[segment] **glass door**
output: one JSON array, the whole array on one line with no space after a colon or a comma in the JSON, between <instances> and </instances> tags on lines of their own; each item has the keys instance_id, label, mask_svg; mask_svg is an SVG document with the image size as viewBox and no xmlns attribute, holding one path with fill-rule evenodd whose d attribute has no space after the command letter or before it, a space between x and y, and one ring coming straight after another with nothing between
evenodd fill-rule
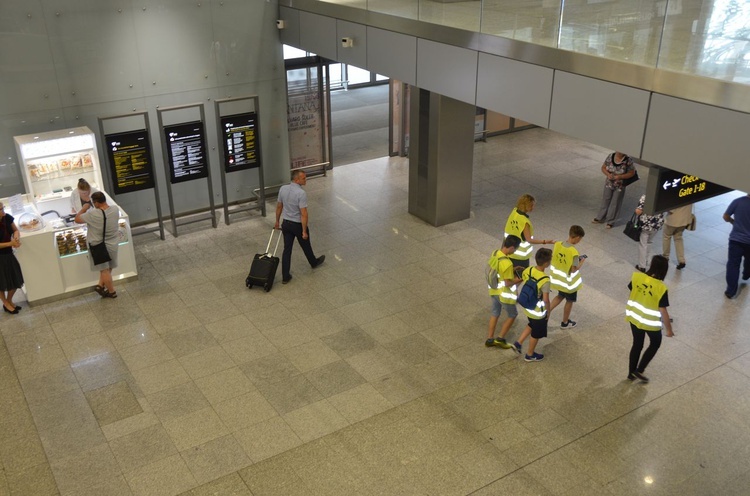
<instances>
[{"instance_id":1,"label":"glass door","mask_svg":"<svg viewBox=\"0 0 750 496\"><path fill-rule=\"evenodd\" d=\"M332 168L331 151L330 110L330 75L328 69L328 61L317 56L310 56L285 60L287 87L288 111L288 128L290 147L291 169L304 169L308 175L326 174L326 170Z\"/></svg>"}]
</instances>

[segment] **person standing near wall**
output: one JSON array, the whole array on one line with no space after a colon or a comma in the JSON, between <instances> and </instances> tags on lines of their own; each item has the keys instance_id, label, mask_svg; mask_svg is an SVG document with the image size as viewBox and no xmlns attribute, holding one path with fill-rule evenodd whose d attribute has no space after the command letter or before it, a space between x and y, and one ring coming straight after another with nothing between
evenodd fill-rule
<instances>
[{"instance_id":1,"label":"person standing near wall","mask_svg":"<svg viewBox=\"0 0 750 496\"><path fill-rule=\"evenodd\" d=\"M623 181L631 178L637 173L632 158L620 152L614 152L607 157L601 167L602 172L606 178L602 198L597 216L593 219L592 223L598 224L605 223L608 229L612 228L617 220L622 204L626 187L623 183Z\"/></svg>"},{"instance_id":2,"label":"person standing near wall","mask_svg":"<svg viewBox=\"0 0 750 496\"><path fill-rule=\"evenodd\" d=\"M670 256L672 238L674 238L674 243L678 261L677 270L680 270L687 266L684 252L683 233L692 222L693 214L693 204L679 207L669 211L666 217L663 233L663 251L662 256L669 260Z\"/></svg>"},{"instance_id":3,"label":"person standing near wall","mask_svg":"<svg viewBox=\"0 0 750 496\"><path fill-rule=\"evenodd\" d=\"M306 192L301 187L306 184L306 173L301 170L293 170L291 182L281 187L279 191L276 212L275 229L281 229L284 239L284 248L282 258L282 284L287 284L292 278L290 271L291 258L295 237L299 243L311 267L316 268L325 261L325 255L316 258L310 243L308 223L308 206Z\"/></svg>"},{"instance_id":4,"label":"person standing near wall","mask_svg":"<svg viewBox=\"0 0 750 496\"><path fill-rule=\"evenodd\" d=\"M730 299L737 295L739 272L743 256L744 260L742 275L743 280L747 281L750 277L750 194L732 201L723 216L724 220L732 224L732 229L729 236L728 255L726 270L726 277L727 287L725 291L725 296Z\"/></svg>"}]
</instances>

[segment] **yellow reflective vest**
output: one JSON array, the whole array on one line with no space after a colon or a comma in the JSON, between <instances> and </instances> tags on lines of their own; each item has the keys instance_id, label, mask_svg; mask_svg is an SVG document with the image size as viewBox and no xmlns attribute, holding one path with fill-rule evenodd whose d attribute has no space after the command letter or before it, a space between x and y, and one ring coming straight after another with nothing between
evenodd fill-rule
<instances>
[{"instance_id":1,"label":"yellow reflective vest","mask_svg":"<svg viewBox=\"0 0 750 496\"><path fill-rule=\"evenodd\" d=\"M509 255L509 258L517 260L527 260L530 258L533 248L530 242L524 238L523 232L526 225L528 224L530 231L530 235L533 236L533 227L527 214L519 212L514 208L507 221L504 232L504 238L510 235L514 235L520 238L522 241L520 245L513 254Z\"/></svg>"},{"instance_id":2,"label":"yellow reflective vest","mask_svg":"<svg viewBox=\"0 0 750 496\"><path fill-rule=\"evenodd\" d=\"M513 284L510 288L505 285L505 279L514 280L515 276L513 270L514 267L512 261L500 250L496 250L492 255L488 261L490 272L488 276L488 287L490 296L498 295L501 302L512 305L516 303L517 296L516 294L517 286ZM491 280L494 275L495 280Z\"/></svg>"},{"instance_id":3,"label":"yellow reflective vest","mask_svg":"<svg viewBox=\"0 0 750 496\"><path fill-rule=\"evenodd\" d=\"M582 278L579 271L571 272L574 260L579 254L577 250L574 246L564 246L562 242L557 242L554 246L550 268L550 277L551 289L568 293L574 293L582 288Z\"/></svg>"},{"instance_id":4,"label":"yellow reflective vest","mask_svg":"<svg viewBox=\"0 0 750 496\"><path fill-rule=\"evenodd\" d=\"M549 283L549 278L544 272L539 270L535 267L529 267L523 271L522 276L524 283L529 279L529 275L533 276L538 281L537 283L538 295L539 299L536 307L532 310L522 307L525 314L531 319L540 320L546 318L547 311L545 303L543 299L543 290L544 285Z\"/></svg>"},{"instance_id":5,"label":"yellow reflective vest","mask_svg":"<svg viewBox=\"0 0 750 496\"><path fill-rule=\"evenodd\" d=\"M632 277L631 283L632 289L626 307L626 321L630 322L640 329L647 331L660 331L662 326L659 304L662 298L668 289L664 282L640 272L635 272Z\"/></svg>"}]
</instances>

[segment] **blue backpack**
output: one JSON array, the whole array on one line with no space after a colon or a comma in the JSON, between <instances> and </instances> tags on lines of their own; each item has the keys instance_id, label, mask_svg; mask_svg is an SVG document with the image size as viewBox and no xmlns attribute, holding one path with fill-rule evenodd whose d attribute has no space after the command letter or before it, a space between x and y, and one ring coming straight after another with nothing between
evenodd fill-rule
<instances>
[{"instance_id":1,"label":"blue backpack","mask_svg":"<svg viewBox=\"0 0 750 496\"><path fill-rule=\"evenodd\" d=\"M539 287L539 283L546 278L549 279L546 275L536 280L531 274L531 267L528 270L528 278L521 288L516 302L524 308L531 310L535 309L540 299Z\"/></svg>"}]
</instances>

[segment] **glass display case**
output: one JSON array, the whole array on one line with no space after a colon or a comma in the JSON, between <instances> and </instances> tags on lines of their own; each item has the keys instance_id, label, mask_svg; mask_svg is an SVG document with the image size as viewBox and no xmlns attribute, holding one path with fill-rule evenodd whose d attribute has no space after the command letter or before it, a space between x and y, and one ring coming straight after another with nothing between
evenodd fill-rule
<instances>
[{"instance_id":1,"label":"glass display case","mask_svg":"<svg viewBox=\"0 0 750 496\"><path fill-rule=\"evenodd\" d=\"M87 236L87 229L85 225L67 228L56 221L53 221L53 227L58 226L54 236L56 249L60 258L76 255L84 254L88 252ZM118 219L118 233L119 245L123 245L129 242L129 229L125 218Z\"/></svg>"},{"instance_id":2,"label":"glass display case","mask_svg":"<svg viewBox=\"0 0 750 496\"><path fill-rule=\"evenodd\" d=\"M17 150L23 173L24 187L32 196L42 212L52 210L66 213L69 209L68 201L72 191L76 188L79 179L83 178L95 188L100 188L102 184L101 172L94 134L87 126L69 129L14 137Z\"/></svg>"}]
</instances>

